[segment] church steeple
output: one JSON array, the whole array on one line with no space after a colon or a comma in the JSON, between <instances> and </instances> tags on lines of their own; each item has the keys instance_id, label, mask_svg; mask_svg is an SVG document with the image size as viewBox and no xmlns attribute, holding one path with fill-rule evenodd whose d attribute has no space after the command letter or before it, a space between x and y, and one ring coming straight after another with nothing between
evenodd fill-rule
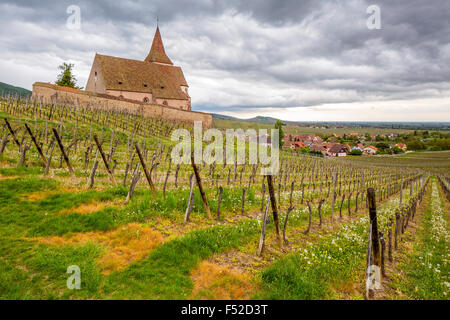
<instances>
[{"instance_id":1,"label":"church steeple","mask_svg":"<svg viewBox=\"0 0 450 320\"><path fill-rule=\"evenodd\" d=\"M151 49L145 61L150 62L156 62L160 63L173 65L172 61L169 59L165 52L165 50L163 44L161 35L159 30L159 26L157 26L157 27L151 48Z\"/></svg>"}]
</instances>

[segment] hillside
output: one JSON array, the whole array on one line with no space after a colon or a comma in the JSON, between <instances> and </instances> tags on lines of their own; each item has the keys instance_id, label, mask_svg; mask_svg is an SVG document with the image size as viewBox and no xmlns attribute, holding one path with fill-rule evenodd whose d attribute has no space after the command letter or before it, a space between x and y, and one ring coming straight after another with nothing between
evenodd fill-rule
<instances>
[{"instance_id":1,"label":"hillside","mask_svg":"<svg viewBox=\"0 0 450 320\"><path fill-rule=\"evenodd\" d=\"M16 87L2 82L0 82L0 95L6 95L10 94L13 95L19 95L22 97L26 97L31 96L32 92L26 89L20 87Z\"/></svg>"}]
</instances>

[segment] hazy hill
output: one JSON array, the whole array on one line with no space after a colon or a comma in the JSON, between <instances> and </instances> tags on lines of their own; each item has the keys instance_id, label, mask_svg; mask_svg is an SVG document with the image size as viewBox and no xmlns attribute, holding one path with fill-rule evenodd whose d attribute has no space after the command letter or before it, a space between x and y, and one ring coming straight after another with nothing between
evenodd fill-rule
<instances>
[{"instance_id":1,"label":"hazy hill","mask_svg":"<svg viewBox=\"0 0 450 320\"><path fill-rule=\"evenodd\" d=\"M18 95L22 97L27 97L31 95L33 93L32 92L26 89L20 87L16 87L5 83L0 82L0 95L7 95L9 94L14 95Z\"/></svg>"},{"instance_id":2,"label":"hazy hill","mask_svg":"<svg viewBox=\"0 0 450 320\"><path fill-rule=\"evenodd\" d=\"M274 124L276 121L276 119L271 117L267 117L259 116L252 118L247 119L243 119L235 117L217 114L215 114L213 113L212 115L214 119L227 120L239 121L248 122L254 122L261 123Z\"/></svg>"}]
</instances>

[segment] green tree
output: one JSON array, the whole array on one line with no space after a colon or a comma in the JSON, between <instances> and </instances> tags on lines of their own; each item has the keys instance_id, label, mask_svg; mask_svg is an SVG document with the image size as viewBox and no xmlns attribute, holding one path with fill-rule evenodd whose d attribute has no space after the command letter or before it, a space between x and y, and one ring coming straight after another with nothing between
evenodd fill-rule
<instances>
[{"instance_id":1,"label":"green tree","mask_svg":"<svg viewBox=\"0 0 450 320\"><path fill-rule=\"evenodd\" d=\"M283 141L284 135L282 125L283 127L283 125L282 121L277 119L275 125L275 129L278 129L279 131L279 147L282 148L284 143L284 139Z\"/></svg>"},{"instance_id":2,"label":"green tree","mask_svg":"<svg viewBox=\"0 0 450 320\"><path fill-rule=\"evenodd\" d=\"M361 156L363 152L361 150L357 149L353 149L352 151L351 149L350 155Z\"/></svg>"},{"instance_id":3,"label":"green tree","mask_svg":"<svg viewBox=\"0 0 450 320\"><path fill-rule=\"evenodd\" d=\"M422 150L426 149L426 147L424 143L419 140L413 140L407 143L407 149L410 150L416 151L417 150Z\"/></svg>"},{"instance_id":4,"label":"green tree","mask_svg":"<svg viewBox=\"0 0 450 320\"><path fill-rule=\"evenodd\" d=\"M394 146L392 150L394 152L392 153L399 154L405 152L400 148L396 146Z\"/></svg>"},{"instance_id":5,"label":"green tree","mask_svg":"<svg viewBox=\"0 0 450 320\"><path fill-rule=\"evenodd\" d=\"M73 73L74 64L69 64L64 62L62 65L58 66L58 69L62 72L58 75L57 80L55 83L57 85L67 87L78 89L82 89L81 87L77 86L77 80Z\"/></svg>"}]
</instances>

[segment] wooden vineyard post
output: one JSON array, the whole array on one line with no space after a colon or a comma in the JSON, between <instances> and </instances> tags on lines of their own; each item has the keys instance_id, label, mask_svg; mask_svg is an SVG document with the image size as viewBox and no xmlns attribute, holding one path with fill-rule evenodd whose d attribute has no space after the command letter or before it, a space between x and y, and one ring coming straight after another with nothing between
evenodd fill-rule
<instances>
[{"instance_id":1,"label":"wooden vineyard post","mask_svg":"<svg viewBox=\"0 0 450 320\"><path fill-rule=\"evenodd\" d=\"M103 151L100 143L98 139L97 135L94 135L94 140L100 153L106 168L109 175L114 186L117 186L117 183L113 174L108 163L105 155Z\"/></svg>"},{"instance_id":2,"label":"wooden vineyard post","mask_svg":"<svg viewBox=\"0 0 450 320\"><path fill-rule=\"evenodd\" d=\"M322 226L322 219L321 210L322 206L325 201L325 199L321 199L319 202L318 207L319 223L319 227Z\"/></svg>"},{"instance_id":3,"label":"wooden vineyard post","mask_svg":"<svg viewBox=\"0 0 450 320\"><path fill-rule=\"evenodd\" d=\"M10 124L6 118L4 118L5 121L8 129L10 132L12 136L14 141L19 148L21 147L21 145L16 136L15 133Z\"/></svg>"},{"instance_id":4,"label":"wooden vineyard post","mask_svg":"<svg viewBox=\"0 0 450 320\"><path fill-rule=\"evenodd\" d=\"M132 197L133 196L135 187L139 180L140 176L139 167L139 163L138 163L135 168L134 173L132 177L132 181L125 201L124 204L128 204Z\"/></svg>"},{"instance_id":5,"label":"wooden vineyard post","mask_svg":"<svg viewBox=\"0 0 450 320\"><path fill-rule=\"evenodd\" d=\"M146 164L139 147L137 142L135 142L134 145L142 166L148 183L152 191L152 192L155 199L157 197L155 188L153 183L149 172Z\"/></svg>"},{"instance_id":6,"label":"wooden vineyard post","mask_svg":"<svg viewBox=\"0 0 450 320\"><path fill-rule=\"evenodd\" d=\"M261 256L264 249L265 243L265 233L267 222L267 216L268 212L269 204L270 199L268 197L266 204L266 208L263 217L261 233L261 235L258 250L258 256Z\"/></svg>"},{"instance_id":7,"label":"wooden vineyard post","mask_svg":"<svg viewBox=\"0 0 450 320\"><path fill-rule=\"evenodd\" d=\"M241 205L242 203L241 210L241 215L244 215L245 209L245 202L246 188L243 188L243 191Z\"/></svg>"},{"instance_id":8,"label":"wooden vineyard post","mask_svg":"<svg viewBox=\"0 0 450 320\"><path fill-rule=\"evenodd\" d=\"M44 163L44 167L45 165L46 167L47 163L46 159L43 153L41 148L37 142L36 139L28 125L29 124L25 124L25 126L29 134L30 135L33 142L37 149L40 156Z\"/></svg>"},{"instance_id":9,"label":"wooden vineyard post","mask_svg":"<svg viewBox=\"0 0 450 320\"><path fill-rule=\"evenodd\" d=\"M223 189L221 185L219 188L218 208L217 209L217 218L219 221L220 217L220 210L222 198Z\"/></svg>"},{"instance_id":10,"label":"wooden vineyard post","mask_svg":"<svg viewBox=\"0 0 450 320\"><path fill-rule=\"evenodd\" d=\"M261 207L260 211L262 211L264 208L265 191L265 187L264 180L263 178L262 189L262 194Z\"/></svg>"},{"instance_id":11,"label":"wooden vineyard post","mask_svg":"<svg viewBox=\"0 0 450 320\"><path fill-rule=\"evenodd\" d=\"M311 226L312 214L312 210L310 200L306 200L309 212L309 218L308 227L303 233L304 235L305 233L305 235L309 233Z\"/></svg>"},{"instance_id":12,"label":"wooden vineyard post","mask_svg":"<svg viewBox=\"0 0 450 320\"><path fill-rule=\"evenodd\" d=\"M287 211L286 216L284 221L283 232L283 240L286 245L289 243L289 242L286 237L286 232L288 220L290 214L293 209L294 211L294 207L292 206L290 206Z\"/></svg>"},{"instance_id":13,"label":"wooden vineyard post","mask_svg":"<svg viewBox=\"0 0 450 320\"><path fill-rule=\"evenodd\" d=\"M366 291L366 299L372 298L374 293L374 289L381 289L381 276L380 272L381 262L381 255L380 248L379 235L377 223L376 204L376 196L375 191L372 187L367 190L367 198L369 209L370 226L369 231L368 262L367 268Z\"/></svg>"},{"instance_id":14,"label":"wooden vineyard post","mask_svg":"<svg viewBox=\"0 0 450 320\"><path fill-rule=\"evenodd\" d=\"M51 146L50 147L49 154L46 165L44 171L44 176L46 176L48 174L50 167L52 159L54 149L55 145L54 136L52 140L50 143Z\"/></svg>"},{"instance_id":15,"label":"wooden vineyard post","mask_svg":"<svg viewBox=\"0 0 450 320\"><path fill-rule=\"evenodd\" d=\"M275 227L277 239L280 247L283 245L280 233L279 221L278 216L278 210L275 195L273 184L273 179L272 175L267 175L267 177L269 193L273 215Z\"/></svg>"},{"instance_id":16,"label":"wooden vineyard post","mask_svg":"<svg viewBox=\"0 0 450 320\"><path fill-rule=\"evenodd\" d=\"M29 143L22 143L22 146L19 148L20 156L18 164L18 167L23 166L25 165L26 161L26 155L27 151L31 148L31 142Z\"/></svg>"},{"instance_id":17,"label":"wooden vineyard post","mask_svg":"<svg viewBox=\"0 0 450 320\"><path fill-rule=\"evenodd\" d=\"M190 180L190 190L187 207L186 210L184 220L185 223L189 222L189 219L192 208L193 195L193 191L194 185L195 183L193 179L193 175L191 173Z\"/></svg>"},{"instance_id":18,"label":"wooden vineyard post","mask_svg":"<svg viewBox=\"0 0 450 320\"><path fill-rule=\"evenodd\" d=\"M54 128L52 128L53 132L64 159L68 167L69 172L71 173L72 177L75 177L75 174L73 169L71 165L68 157L66 153L63 145L60 138L58 133L56 129Z\"/></svg>"},{"instance_id":19,"label":"wooden vineyard post","mask_svg":"<svg viewBox=\"0 0 450 320\"><path fill-rule=\"evenodd\" d=\"M210 219L211 219L211 215L209 206L202 184L200 175L197 167L194 161L194 155L192 152L191 157L191 163L196 179L197 183L202 199L205 209L207 217Z\"/></svg>"},{"instance_id":20,"label":"wooden vineyard post","mask_svg":"<svg viewBox=\"0 0 450 320\"><path fill-rule=\"evenodd\" d=\"M88 183L88 187L89 189L93 188L95 180L95 173L98 167L98 159L97 161L98 154L98 150L97 150L94 162L93 167L90 173Z\"/></svg>"},{"instance_id":21,"label":"wooden vineyard post","mask_svg":"<svg viewBox=\"0 0 450 320\"><path fill-rule=\"evenodd\" d=\"M389 218L390 221L388 225L389 226L388 233L388 258L391 263L393 261L392 256L392 225L393 223L392 218Z\"/></svg>"},{"instance_id":22,"label":"wooden vineyard post","mask_svg":"<svg viewBox=\"0 0 450 320\"><path fill-rule=\"evenodd\" d=\"M381 272L383 276L386 276L385 269L385 253L386 247L383 232L380 231L379 233L379 237L381 245Z\"/></svg>"},{"instance_id":23,"label":"wooden vineyard post","mask_svg":"<svg viewBox=\"0 0 450 320\"><path fill-rule=\"evenodd\" d=\"M171 158L169 161L169 166L166 176L164 183L163 190L163 196L165 200L166 197L166 191L167 183L169 178L171 167Z\"/></svg>"},{"instance_id":24,"label":"wooden vineyard post","mask_svg":"<svg viewBox=\"0 0 450 320\"><path fill-rule=\"evenodd\" d=\"M332 182L333 186L332 197L331 216L331 220L335 219L334 218L334 212L336 197L336 188L337 174L336 171L333 175Z\"/></svg>"}]
</instances>

